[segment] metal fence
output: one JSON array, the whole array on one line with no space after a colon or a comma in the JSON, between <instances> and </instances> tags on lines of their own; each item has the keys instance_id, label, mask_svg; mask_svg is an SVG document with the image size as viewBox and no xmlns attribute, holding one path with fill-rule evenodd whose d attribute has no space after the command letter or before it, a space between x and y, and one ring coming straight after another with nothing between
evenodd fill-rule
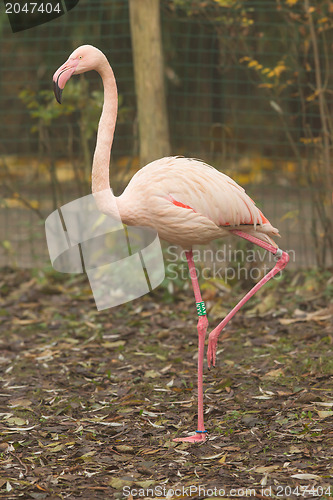
<instances>
[{"instance_id":1,"label":"metal fence","mask_svg":"<svg viewBox=\"0 0 333 500\"><path fill-rule=\"evenodd\" d=\"M317 2L315 12L304 0L211 0L207 1L161 0L161 18L171 144L173 154L199 157L232 177L244 186L282 235L281 247L295 250L296 266L308 267L317 262L328 265L330 259L321 257L322 247L329 245L316 226L316 208L327 183L320 173L324 171L325 144L317 78L318 69L311 36L311 20L320 50L320 74L325 92L325 116L329 119L331 105L329 89L333 56L326 50L330 45L333 14L329 8L318 11L325 2ZM44 218L57 206L89 192L84 175L90 167L102 97L100 78L95 74L78 78L68 90L66 103L60 112L52 100L52 73L79 44L88 43L99 47L107 56L115 72L119 93L119 113L112 155L111 176L116 195L139 166L138 129L128 6L127 0L80 0L79 5L65 16L36 28L13 34L4 13L0 13L0 181L0 265L40 266L48 262L44 233Z\"/></svg>"}]
</instances>

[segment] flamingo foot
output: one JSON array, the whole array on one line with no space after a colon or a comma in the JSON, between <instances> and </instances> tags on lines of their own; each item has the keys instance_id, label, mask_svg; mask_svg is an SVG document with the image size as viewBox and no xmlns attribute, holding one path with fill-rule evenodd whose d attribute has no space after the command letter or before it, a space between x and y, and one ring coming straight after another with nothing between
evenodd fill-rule
<instances>
[{"instance_id":1,"label":"flamingo foot","mask_svg":"<svg viewBox=\"0 0 333 500\"><path fill-rule=\"evenodd\" d=\"M206 432L199 432L191 436L186 437L174 438L173 441L178 442L192 442L190 443L198 442L202 442L206 440Z\"/></svg>"},{"instance_id":2,"label":"flamingo foot","mask_svg":"<svg viewBox=\"0 0 333 500\"><path fill-rule=\"evenodd\" d=\"M211 363L214 368L215 366L216 360L216 356L217 344L218 336L213 334L215 333L213 332L210 333L209 338L207 353L207 358L208 368L211 369Z\"/></svg>"}]
</instances>

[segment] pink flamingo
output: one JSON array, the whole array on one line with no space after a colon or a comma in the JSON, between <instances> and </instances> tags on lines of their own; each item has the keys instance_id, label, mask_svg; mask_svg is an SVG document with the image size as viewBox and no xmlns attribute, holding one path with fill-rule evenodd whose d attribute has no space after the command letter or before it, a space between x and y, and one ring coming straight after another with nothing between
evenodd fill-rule
<instances>
[{"instance_id":1,"label":"pink flamingo","mask_svg":"<svg viewBox=\"0 0 333 500\"><path fill-rule=\"evenodd\" d=\"M254 286L210 334L207 355L208 367L215 364L217 341L221 331L238 310L270 279L287 265L289 258L287 253L281 250L271 238L279 235L278 230L274 228L243 189L229 177L210 166L198 160L180 157L167 157L152 162L139 170L132 178L121 196L117 197L116 201L122 221L129 225L149 226L155 228L161 238L171 243L180 245L185 249L199 318L197 326L198 334L198 428L194 435L174 440L178 441L197 442L206 440L203 412L203 371L204 345L208 322L205 305L202 300L191 249L194 244L206 244L212 240L232 234L252 242L275 255L278 259L273 269ZM109 178L109 162L117 115L118 102L116 81L111 66L103 53L93 46L85 45L75 50L53 76L55 94L57 101L61 104L61 95L66 83L72 75L96 70L102 78L104 89L104 104L98 128L97 140L92 169L92 193L110 189Z\"/></svg>"}]
</instances>

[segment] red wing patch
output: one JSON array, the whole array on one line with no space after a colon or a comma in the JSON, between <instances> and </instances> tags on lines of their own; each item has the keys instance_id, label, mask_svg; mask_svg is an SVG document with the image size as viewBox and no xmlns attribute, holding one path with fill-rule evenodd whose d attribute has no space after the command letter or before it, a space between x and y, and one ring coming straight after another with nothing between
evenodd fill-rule
<instances>
[{"instance_id":1,"label":"red wing patch","mask_svg":"<svg viewBox=\"0 0 333 500\"><path fill-rule=\"evenodd\" d=\"M170 195L171 201L175 206L191 210L194 212L196 212L192 207L176 200ZM262 220L258 220L257 223L260 224L264 224L269 223L268 219L264 216L262 212L259 209L260 216ZM251 216L249 221L245 222L241 222L240 225L254 225L253 220L252 216ZM221 226L230 226L230 222L226 222Z\"/></svg>"},{"instance_id":2,"label":"red wing patch","mask_svg":"<svg viewBox=\"0 0 333 500\"><path fill-rule=\"evenodd\" d=\"M182 203L182 202L177 201L170 195L171 200L174 205L179 207L192 210L194 212L196 211L191 207Z\"/></svg>"}]
</instances>

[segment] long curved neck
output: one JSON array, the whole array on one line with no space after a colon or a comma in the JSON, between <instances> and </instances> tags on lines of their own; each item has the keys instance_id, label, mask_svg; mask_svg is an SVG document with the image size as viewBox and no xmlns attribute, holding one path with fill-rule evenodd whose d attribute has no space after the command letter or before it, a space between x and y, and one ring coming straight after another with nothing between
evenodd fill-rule
<instances>
[{"instance_id":1,"label":"long curved neck","mask_svg":"<svg viewBox=\"0 0 333 500\"><path fill-rule=\"evenodd\" d=\"M103 108L99 123L97 135L97 141L93 159L92 174L92 192L95 193L110 188L109 173L110 156L117 116L118 100L116 81L112 69L106 59L97 70L102 79L104 88L104 101Z\"/></svg>"}]
</instances>

